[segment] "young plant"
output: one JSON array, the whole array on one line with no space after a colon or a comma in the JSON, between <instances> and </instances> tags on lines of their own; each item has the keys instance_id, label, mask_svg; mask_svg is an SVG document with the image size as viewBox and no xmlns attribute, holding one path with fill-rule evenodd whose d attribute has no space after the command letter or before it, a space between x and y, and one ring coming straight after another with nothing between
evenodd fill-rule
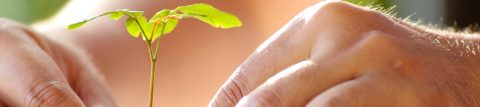
<instances>
[{"instance_id":1,"label":"young plant","mask_svg":"<svg viewBox=\"0 0 480 107\"><path fill-rule=\"evenodd\" d=\"M154 90L155 70L155 65L157 60L158 50L161 38L165 35L173 31L177 24L180 19L188 18L192 18L200 20L214 27L218 28L227 29L242 26L241 21L235 16L226 12L217 9L210 5L202 3L197 3L199 4L195 4L184 6L180 6L172 10L170 9L164 9L159 11L155 14L148 20L143 15L143 11L138 11L126 9L122 9L114 11L106 12L98 16L75 23L68 26L68 30L74 29L80 27L90 21L102 16L108 16L114 20L119 20L123 16L127 16L126 23L126 29L132 37L137 38L141 35L146 44L148 48L149 56L151 65L150 78L150 86L149 103L149 107L152 107L153 101ZM155 48L152 46L157 39Z\"/></svg>"}]
</instances>

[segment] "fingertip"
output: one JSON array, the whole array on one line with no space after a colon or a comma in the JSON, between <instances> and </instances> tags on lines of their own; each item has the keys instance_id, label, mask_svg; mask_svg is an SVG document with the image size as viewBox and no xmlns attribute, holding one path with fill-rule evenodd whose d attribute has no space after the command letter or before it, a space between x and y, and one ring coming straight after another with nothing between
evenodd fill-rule
<instances>
[{"instance_id":1,"label":"fingertip","mask_svg":"<svg viewBox=\"0 0 480 107\"><path fill-rule=\"evenodd\" d=\"M231 87L231 83L226 82L229 84L224 85L217 93L213 98L209 104L208 106L211 107L233 107L243 96L241 93L240 89L234 88Z\"/></svg>"},{"instance_id":2,"label":"fingertip","mask_svg":"<svg viewBox=\"0 0 480 107\"><path fill-rule=\"evenodd\" d=\"M226 81L224 85L222 85L208 105L210 107L232 107L236 105L239 100L251 91L252 89L248 82L248 78L246 78L247 74L240 72L239 72L238 68L237 71L230 77L228 81Z\"/></svg>"},{"instance_id":3,"label":"fingertip","mask_svg":"<svg viewBox=\"0 0 480 107\"><path fill-rule=\"evenodd\" d=\"M85 106L82 101L70 87L69 85L63 82L57 81L42 81L32 86L32 88L25 93L25 102L21 105L29 107L85 107Z\"/></svg>"}]
</instances>

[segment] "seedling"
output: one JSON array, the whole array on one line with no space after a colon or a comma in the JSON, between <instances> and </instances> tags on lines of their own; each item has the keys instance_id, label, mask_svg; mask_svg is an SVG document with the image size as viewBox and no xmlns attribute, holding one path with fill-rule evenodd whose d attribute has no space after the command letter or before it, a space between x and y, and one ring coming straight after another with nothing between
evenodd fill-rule
<instances>
[{"instance_id":1,"label":"seedling","mask_svg":"<svg viewBox=\"0 0 480 107\"><path fill-rule=\"evenodd\" d=\"M197 3L199 4L195 4L184 6L180 6L172 10L170 9L164 9L154 14L147 22L147 18L143 16L143 11L138 11L126 9L122 9L114 11L106 12L95 17L88 19L69 25L68 28L69 30L74 29L80 27L90 21L102 16L108 16L114 20L119 20L123 16L127 16L126 23L126 29L132 37L137 38L141 35L146 44L148 48L149 56L151 65L149 103L149 107L152 107L153 101L154 90L155 70L155 65L157 60L158 50L161 38L165 35L173 31L177 24L180 19L188 18L192 18L197 19L217 28L227 29L242 26L241 21L235 16L226 12L217 9L210 5L202 3ZM153 47L153 43L157 40L155 48Z\"/></svg>"}]
</instances>

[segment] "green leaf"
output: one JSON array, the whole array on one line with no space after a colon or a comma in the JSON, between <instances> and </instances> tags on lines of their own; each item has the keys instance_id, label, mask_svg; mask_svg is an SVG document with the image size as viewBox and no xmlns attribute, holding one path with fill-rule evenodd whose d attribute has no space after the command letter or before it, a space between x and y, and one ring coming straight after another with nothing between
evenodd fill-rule
<instances>
[{"instance_id":1,"label":"green leaf","mask_svg":"<svg viewBox=\"0 0 480 107\"><path fill-rule=\"evenodd\" d=\"M87 23L88 22L102 16L107 15L114 13L115 12L106 12L104 13L99 15L92 18L83 20L69 25L67 28L69 30L75 29L80 27Z\"/></svg>"},{"instance_id":2,"label":"green leaf","mask_svg":"<svg viewBox=\"0 0 480 107\"><path fill-rule=\"evenodd\" d=\"M69 25L67 28L69 30L75 29L80 27L87 23L89 20L82 20L84 21L77 22Z\"/></svg>"},{"instance_id":3,"label":"green leaf","mask_svg":"<svg viewBox=\"0 0 480 107\"><path fill-rule=\"evenodd\" d=\"M164 9L160 11L159 10L156 14L155 13L149 21L150 22L152 22L156 20L162 20L160 19L166 16L171 14L172 12L172 10L168 9Z\"/></svg>"},{"instance_id":4,"label":"green leaf","mask_svg":"<svg viewBox=\"0 0 480 107\"><path fill-rule=\"evenodd\" d=\"M141 30L138 26L135 20L136 19L131 18L127 18L126 21L126 27L127 31L132 37L137 38L138 38L139 34L140 34Z\"/></svg>"},{"instance_id":5,"label":"green leaf","mask_svg":"<svg viewBox=\"0 0 480 107\"><path fill-rule=\"evenodd\" d=\"M117 10L121 12L122 12L127 15L137 18L142 16L143 15L143 11L136 11L125 9L121 9L123 10Z\"/></svg>"},{"instance_id":6,"label":"green leaf","mask_svg":"<svg viewBox=\"0 0 480 107\"><path fill-rule=\"evenodd\" d=\"M159 11L155 14L153 16L149 21L148 25L152 29L156 22L156 26L154 28L155 28L153 32L153 41L157 39L157 38L161 36L169 33L173 31L173 29L177 26L179 19L176 12L172 10L168 9L164 9L160 11ZM164 24L166 24L165 28L163 28L164 26ZM161 34L162 32L163 29L163 34ZM176 18L171 18L174 17Z\"/></svg>"},{"instance_id":7,"label":"green leaf","mask_svg":"<svg viewBox=\"0 0 480 107\"><path fill-rule=\"evenodd\" d=\"M143 15L143 11L136 11L125 9L119 9L121 10L112 11L103 13L99 15L92 18L83 20L69 25L67 28L69 30L75 29L80 27L87 23L88 22L102 16L109 15L110 18L114 20L118 20L119 19L124 15L126 14L132 17L133 17L137 18L142 16Z\"/></svg>"},{"instance_id":8,"label":"green leaf","mask_svg":"<svg viewBox=\"0 0 480 107\"><path fill-rule=\"evenodd\" d=\"M153 38L152 42L153 41L162 36L170 33L174 30L178 23L178 19L170 19L168 20L167 20L163 22L158 22L158 24L155 28L154 31ZM153 25L155 23L153 22L151 23L149 23ZM165 26L166 24L165 28L163 28L165 23ZM162 32L163 29L163 34L161 34Z\"/></svg>"},{"instance_id":9,"label":"green leaf","mask_svg":"<svg viewBox=\"0 0 480 107\"><path fill-rule=\"evenodd\" d=\"M104 13L98 16L69 25L67 29L74 29L80 27L90 21L102 16L107 15L114 20L118 20L124 16L129 16L126 20L126 30L132 37L136 38L140 35L142 35L143 39L151 42L155 40L161 36L171 33L175 29L177 25L179 20L183 18L195 18L200 20L214 27L226 29L236 27L240 27L242 24L240 20L235 16L229 13L221 11L207 4L200 3L191 5L177 7L177 8L173 10L167 9L162 10L153 15L151 19L147 20L143 15L143 11L137 11L125 9L121 9L109 12Z\"/></svg>"},{"instance_id":10,"label":"green leaf","mask_svg":"<svg viewBox=\"0 0 480 107\"><path fill-rule=\"evenodd\" d=\"M178 23L179 20L173 19L169 20L168 19L165 23L165 27L164 31L162 35L165 35L172 32L176 27ZM163 26L163 23L162 24Z\"/></svg>"},{"instance_id":11,"label":"green leaf","mask_svg":"<svg viewBox=\"0 0 480 107\"><path fill-rule=\"evenodd\" d=\"M121 12L113 12L108 16L112 19L115 20L119 20L124 14Z\"/></svg>"},{"instance_id":12,"label":"green leaf","mask_svg":"<svg viewBox=\"0 0 480 107\"><path fill-rule=\"evenodd\" d=\"M127 31L132 37L137 38L138 38L138 37L141 33L142 32L142 28L145 28L147 23L146 20L146 18L142 16L140 16L135 19L130 17L126 19L126 27ZM146 33L148 34L147 30Z\"/></svg>"},{"instance_id":13,"label":"green leaf","mask_svg":"<svg viewBox=\"0 0 480 107\"><path fill-rule=\"evenodd\" d=\"M242 24L240 20L235 16L229 13L221 11L207 4L202 3L196 4L178 7L174 10L179 11L188 16L198 19L215 27L220 28L226 29L236 27L240 27Z\"/></svg>"},{"instance_id":14,"label":"green leaf","mask_svg":"<svg viewBox=\"0 0 480 107\"><path fill-rule=\"evenodd\" d=\"M126 14L127 15L130 17L134 17L135 18L139 17L143 15L143 11L137 11L126 9L118 9L120 10L116 10L108 13L110 18L114 20L118 20L119 19Z\"/></svg>"}]
</instances>

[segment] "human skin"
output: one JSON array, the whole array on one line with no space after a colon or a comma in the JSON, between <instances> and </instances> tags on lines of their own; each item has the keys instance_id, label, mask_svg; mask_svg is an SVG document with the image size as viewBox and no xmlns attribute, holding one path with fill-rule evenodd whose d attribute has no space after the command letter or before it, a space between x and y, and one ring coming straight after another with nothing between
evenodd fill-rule
<instances>
[{"instance_id":1,"label":"human skin","mask_svg":"<svg viewBox=\"0 0 480 107\"><path fill-rule=\"evenodd\" d=\"M69 46L68 43L64 43L46 38L35 32L28 27L10 20L4 19L0 19L0 60L0 92L0 106L25 107L82 107L87 106L91 107L104 106L115 106L115 105L104 79L98 73L93 64L81 51L75 50L74 46Z\"/></svg>"},{"instance_id":2,"label":"human skin","mask_svg":"<svg viewBox=\"0 0 480 107\"><path fill-rule=\"evenodd\" d=\"M218 89L238 65L242 63L254 49L295 15L306 7L318 2L317 0L310 0L296 1L293 6L290 0L279 1L275 0L243 0L229 1L207 0L190 1L152 0L144 0L140 2L136 0L130 0L119 2L115 0L106 0L104 4L97 7L89 3L85 6L92 8L90 14L82 14L85 10L78 12L66 12L79 14L77 18L94 16L103 12L125 8L140 10L144 10L147 17L162 9L202 2L210 4L220 9L231 13L239 17L243 23L243 27L225 30L213 28L203 22L188 19L182 20L174 31L163 38L159 50L159 59L157 65L156 82L154 105L162 107L188 107L205 106ZM79 29L66 31L65 26L71 23L60 24L58 29L52 25L33 26L40 32L49 37L72 43L80 48L78 50L84 50L93 61L99 70L106 78L112 90L113 95L118 105L122 107L147 106L148 102L149 70L150 66L145 43L140 39L134 39L125 31L123 20L117 21L109 20L105 17L94 20ZM76 18L63 18L50 21L64 20L70 22ZM278 15L275 20L264 18L272 15ZM53 29L50 31L41 30L46 28ZM286 5L291 5L290 8L282 8ZM276 11L282 11L282 13L273 13ZM274 1L277 4L269 4Z\"/></svg>"},{"instance_id":3,"label":"human skin","mask_svg":"<svg viewBox=\"0 0 480 107\"><path fill-rule=\"evenodd\" d=\"M478 60L479 42L478 35L470 34L458 34L429 30L403 22L374 10L359 7L348 3L336 1L327 1L315 5L307 9L295 17L292 21L277 32L256 50L232 75L219 91L210 104L213 107L296 107L300 106L317 107L390 107L455 107L480 106L480 85L476 84L480 81L480 71Z\"/></svg>"},{"instance_id":4,"label":"human skin","mask_svg":"<svg viewBox=\"0 0 480 107\"><path fill-rule=\"evenodd\" d=\"M313 10L319 12L303 12L302 14L310 18L299 16L292 22L277 33L268 41L251 56L235 73L221 90L212 105L232 106L245 95L262 102L256 103L247 99L242 101L251 104L261 104L276 106L304 105L308 103L313 106L344 104L351 104L351 102L364 102L368 104L377 104L383 100L401 96L409 101L418 101L418 103L406 102L389 103L388 101L382 101L390 106L405 104L439 104L435 102L449 103L441 105L474 104L477 88L471 84L476 81L475 64L476 56L463 51L463 46L456 43L454 39L446 38L439 39L439 44L430 45L434 40L426 37L440 37L439 33L431 32L397 21L375 11L370 11L340 2L325 2L326 5L317 4ZM112 24L106 21L95 24L90 24L91 28L80 29L71 34L59 32L44 34L49 34L45 39L46 43L53 47L69 46L64 42L69 42L90 54L103 53L102 57L94 57L94 61L86 64L100 64L101 71L108 77L117 78L109 81L115 88L113 93L122 93L126 90L133 90L135 95L128 94L124 95L120 94L114 97L120 99L122 104L129 103L139 106L137 99L146 102L147 93L142 94L148 86L148 72L140 72L148 70L148 60L137 60L138 56L147 56L141 48L145 48L140 40L135 42L126 41L132 39L128 35L111 29L123 29L123 25L105 27ZM191 80L199 78L187 78L191 82L182 82L181 76L174 78L176 82L169 81L168 77L180 71L187 70L193 72L182 72L186 75L200 72L204 75L218 76L217 72L203 72L205 63L195 63L195 61L183 60L172 56L192 56L184 53L196 53L192 55L201 55L204 50L221 49L229 49L223 48L204 49L200 51L186 51L184 47L193 46L207 46L216 44L194 43L199 40L204 41L211 38L190 40L186 35L192 33L208 31L210 29L202 29L198 30L201 25L192 21L187 23L197 27L189 27L187 34L180 33L169 35L163 43L160 54L164 56L160 64L160 79L165 79L159 83L162 90L169 87L168 83L196 86L195 81L207 81L205 80ZM191 96L195 94L184 91L169 94L164 91L157 91L157 104L164 104L178 95L187 94ZM17 49L8 46L23 46L21 44L29 44L36 46L31 40L16 42L3 38L1 43L8 44L1 50ZM291 65L303 66L298 69L316 65L331 66L331 67L317 67L301 72L297 70L282 70ZM72 96L74 104L79 104L77 97L85 99L79 95L74 95L66 85L62 85L65 89L68 96ZM323 75L321 71L335 71L343 71L344 75L328 74ZM181 64L195 64L198 66L180 66L168 63L179 63L177 60L194 63L180 63ZM254 90L252 90L271 77L272 84L261 86ZM273 93L282 93L287 95L277 98L268 94L270 90ZM9 99L2 96L2 102L21 101L21 99ZM61 56L71 60L82 59L86 57ZM229 33L235 33L248 35L254 32L233 31ZM4 38L15 38L22 33L15 33ZM243 36L238 36L234 40L253 39ZM423 38L410 39L407 37L418 37L414 35L427 35ZM433 98L433 101L413 100L408 98L426 99ZM52 73L54 78L63 78L61 74ZM237 81L239 88L234 88L231 81ZM245 24L248 29L241 30L251 31L255 28ZM27 33L21 38L29 38L33 33ZM16 82L8 81L1 85L11 85ZM315 76L308 80L302 80L304 76ZM115 77L119 75L127 75L134 78L125 79L125 76ZM123 69L129 69L129 72L115 72ZM119 49L108 44L116 44L122 48ZM194 57L206 61L213 57L206 58ZM248 78L236 79L240 74ZM442 36L453 36L458 34L442 34ZM198 88L193 87L191 90L198 93ZM64 76L69 82L75 79ZM50 69L60 65L51 64ZM458 40L467 35L458 35ZM283 83L290 81L295 82L287 85ZM249 84L248 89L240 84ZM477 42L473 40L469 40L471 45ZM63 48L52 48L53 52ZM299 24L307 19L309 23ZM72 49L66 51L61 53L71 53ZM277 73L286 75L274 77ZM224 56L216 56L216 58L228 58ZM110 37L119 37L110 41ZM280 88L282 84L289 88ZM244 91L241 96L236 93ZM145 83L143 89L140 83ZM190 98L185 101L195 101ZM127 101L135 99L134 103ZM230 50L237 50L235 46ZM27 65L33 64L29 60ZM267 95L260 94L267 91ZM213 63L217 65L226 63ZM297 64L300 60L304 63ZM352 69L357 71L352 74ZM98 75L92 74L97 79ZM135 54L127 54L131 51ZM105 86L97 84L93 86ZM202 88L207 86L200 84ZM2 90L2 93L10 92ZM344 98L356 100L344 100ZM12 54L21 56L23 54ZM239 98L226 97L235 96ZM146 62L142 66L141 62ZM227 66L233 62L228 62ZM65 84L65 80L60 80ZM101 79L93 83L98 83ZM28 48L24 50L32 50Z\"/></svg>"}]
</instances>

